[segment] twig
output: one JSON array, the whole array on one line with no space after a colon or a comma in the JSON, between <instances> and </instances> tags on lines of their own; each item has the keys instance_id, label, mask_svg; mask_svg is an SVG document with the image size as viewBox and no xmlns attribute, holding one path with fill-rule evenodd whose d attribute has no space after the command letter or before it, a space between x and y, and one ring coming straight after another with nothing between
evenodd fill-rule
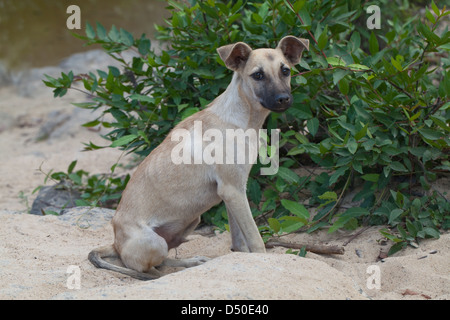
<instances>
[{"instance_id":1,"label":"twig","mask_svg":"<svg viewBox=\"0 0 450 320\"><path fill-rule=\"evenodd\" d=\"M367 226L361 229L352 236L346 241L344 242L342 246L344 246L344 247L356 238L362 233L371 227L372 226Z\"/></svg>"},{"instance_id":2,"label":"twig","mask_svg":"<svg viewBox=\"0 0 450 320\"><path fill-rule=\"evenodd\" d=\"M330 246L315 244L307 244L289 243L277 240L270 240L265 244L266 248L273 248L276 246L280 246L293 249L301 249L305 246L305 250L311 252L321 254L337 254L341 255L344 254L345 249L341 246Z\"/></svg>"}]
</instances>

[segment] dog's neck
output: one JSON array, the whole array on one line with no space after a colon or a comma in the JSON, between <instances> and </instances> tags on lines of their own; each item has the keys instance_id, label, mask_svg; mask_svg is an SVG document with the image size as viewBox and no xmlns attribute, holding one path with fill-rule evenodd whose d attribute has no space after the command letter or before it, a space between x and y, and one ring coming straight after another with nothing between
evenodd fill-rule
<instances>
[{"instance_id":1,"label":"dog's neck","mask_svg":"<svg viewBox=\"0 0 450 320\"><path fill-rule=\"evenodd\" d=\"M239 74L236 71L231 82L225 91L212 102L209 108L210 111L218 116L224 121L234 125L245 130L251 128L257 130L261 128L270 111L266 109L264 109L256 99L247 95L243 92L241 84L243 80Z\"/></svg>"}]
</instances>

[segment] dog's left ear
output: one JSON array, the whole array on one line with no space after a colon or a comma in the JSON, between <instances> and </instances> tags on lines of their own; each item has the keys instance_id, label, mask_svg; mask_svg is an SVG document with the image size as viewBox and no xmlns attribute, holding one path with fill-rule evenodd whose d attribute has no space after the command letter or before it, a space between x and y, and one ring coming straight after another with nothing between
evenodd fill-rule
<instances>
[{"instance_id":1,"label":"dog's left ear","mask_svg":"<svg viewBox=\"0 0 450 320\"><path fill-rule=\"evenodd\" d=\"M247 44L242 42L237 43L223 46L218 48L217 51L220 57L227 67L228 68L234 71L236 71L245 65L252 50Z\"/></svg>"},{"instance_id":2,"label":"dog's left ear","mask_svg":"<svg viewBox=\"0 0 450 320\"><path fill-rule=\"evenodd\" d=\"M282 38L277 47L277 49L280 49L288 61L291 66L293 66L299 63L302 55L302 53L305 49L309 51L309 39L298 38L293 36L287 36Z\"/></svg>"}]
</instances>

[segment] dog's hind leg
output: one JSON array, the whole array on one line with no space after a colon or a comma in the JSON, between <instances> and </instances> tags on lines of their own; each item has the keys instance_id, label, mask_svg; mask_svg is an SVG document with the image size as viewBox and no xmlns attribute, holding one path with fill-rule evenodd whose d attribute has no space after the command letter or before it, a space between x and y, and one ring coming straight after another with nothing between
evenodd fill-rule
<instances>
[{"instance_id":1,"label":"dog's hind leg","mask_svg":"<svg viewBox=\"0 0 450 320\"><path fill-rule=\"evenodd\" d=\"M152 273L158 276L159 272L154 267L162 264L162 263L167 257L169 248L166 240L162 237L150 227L146 226L145 227L133 229L133 232L129 232L128 236L122 244L120 250L120 258L126 267L144 273Z\"/></svg>"},{"instance_id":2,"label":"dog's hind leg","mask_svg":"<svg viewBox=\"0 0 450 320\"><path fill-rule=\"evenodd\" d=\"M161 275L159 271L153 268L150 273L138 272L138 271L116 265L105 260L105 258L119 258L118 254L113 245L109 246L101 247L93 250L89 253L88 258L93 265L98 268L102 268L124 274L140 280L152 280L160 277Z\"/></svg>"},{"instance_id":3,"label":"dog's hind leg","mask_svg":"<svg viewBox=\"0 0 450 320\"><path fill-rule=\"evenodd\" d=\"M206 257L201 256L197 256L192 258L186 259L176 259L166 258L159 266L180 267L184 267L186 268L196 266L202 264L211 259ZM191 234L196 227L200 221L200 216L193 221L182 231L175 237L170 237L169 242L169 248L179 246L177 245L181 243L187 241L186 237ZM165 232L160 229L160 231Z\"/></svg>"}]
</instances>

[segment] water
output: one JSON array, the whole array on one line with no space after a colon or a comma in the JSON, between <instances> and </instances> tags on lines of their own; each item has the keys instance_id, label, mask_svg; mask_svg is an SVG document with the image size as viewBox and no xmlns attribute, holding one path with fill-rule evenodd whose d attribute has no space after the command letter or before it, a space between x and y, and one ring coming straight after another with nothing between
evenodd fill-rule
<instances>
[{"instance_id":1,"label":"water","mask_svg":"<svg viewBox=\"0 0 450 320\"><path fill-rule=\"evenodd\" d=\"M93 46L83 47L84 42L76 38L71 33L75 32L84 35L86 22L94 26L96 22L100 22L108 31L113 24L118 28L123 28L132 33L134 37L140 37L143 32L150 38L154 35L154 24L164 24L164 20L169 14L165 9L167 3L160 0L29 0L0 0L0 63L10 70L22 70L28 68L56 65L63 59L74 53L97 48ZM81 10L81 30L69 30L65 24L71 13L66 13L68 5L78 5Z\"/></svg>"}]
</instances>

